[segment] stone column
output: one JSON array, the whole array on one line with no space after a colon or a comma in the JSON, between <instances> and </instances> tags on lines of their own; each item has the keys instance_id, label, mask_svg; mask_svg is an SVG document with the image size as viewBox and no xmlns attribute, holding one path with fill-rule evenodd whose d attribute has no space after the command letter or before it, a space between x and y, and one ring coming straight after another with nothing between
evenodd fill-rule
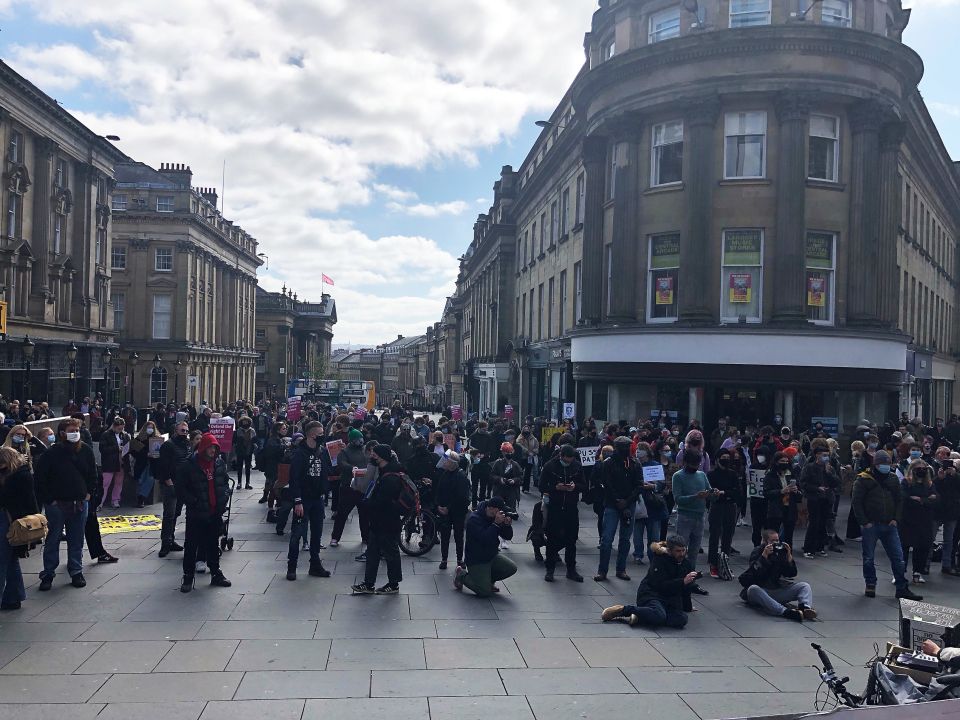
<instances>
[{"instance_id":1,"label":"stone column","mask_svg":"<svg viewBox=\"0 0 960 720\"><path fill-rule=\"evenodd\" d=\"M583 323L588 324L598 324L602 318L603 278L604 255L603 248L603 235L605 172L608 145L607 138L600 136L589 136L583 140L582 154L586 180L583 247L581 272L582 276L582 293L581 306Z\"/></svg>"},{"instance_id":2,"label":"stone column","mask_svg":"<svg viewBox=\"0 0 960 720\"><path fill-rule=\"evenodd\" d=\"M901 184L899 176L899 161L900 149L907 130L907 124L899 120L885 123L880 130L879 209L879 245L877 255L881 289L880 321L889 328L896 329L899 318L899 304L901 300L900 275L896 265L901 211Z\"/></svg>"},{"instance_id":3,"label":"stone column","mask_svg":"<svg viewBox=\"0 0 960 720\"><path fill-rule=\"evenodd\" d=\"M608 315L610 322L631 322L636 320L636 296L638 229L638 218L640 202L639 154L639 144L641 140L640 118L629 115L618 122L615 133L617 154L614 215L613 220L611 302Z\"/></svg>"},{"instance_id":4,"label":"stone column","mask_svg":"<svg viewBox=\"0 0 960 720\"><path fill-rule=\"evenodd\" d=\"M684 179L685 185L685 221L680 240L680 262L678 292L680 322L696 325L711 325L718 313L712 309L713 304L709 300L711 261L715 254L711 228L712 208L712 191L716 175L715 161L716 123L720 110L720 103L718 97L711 97L688 105L685 119L686 135Z\"/></svg>"},{"instance_id":5,"label":"stone column","mask_svg":"<svg viewBox=\"0 0 960 720\"><path fill-rule=\"evenodd\" d=\"M777 100L776 109L779 125L777 176L776 236L774 246L773 321L780 323L806 323L805 292L805 206L807 163L806 147L809 118L809 101L803 93L784 92Z\"/></svg>"},{"instance_id":6,"label":"stone column","mask_svg":"<svg viewBox=\"0 0 960 720\"><path fill-rule=\"evenodd\" d=\"M49 280L48 276L52 209L51 205L53 189L52 182L52 164L57 148L56 142L49 138L39 137L35 142L34 181L35 189L33 208L31 247L35 261L33 291L45 295L49 296Z\"/></svg>"},{"instance_id":7,"label":"stone column","mask_svg":"<svg viewBox=\"0 0 960 720\"><path fill-rule=\"evenodd\" d=\"M880 324L879 306L881 293L881 283L877 283L876 270L879 264L877 253L879 226L879 191L880 147L879 132L883 109L877 101L867 100L854 105L848 113L852 136L850 196L849 246L847 284L848 326L875 327Z\"/></svg>"}]
</instances>

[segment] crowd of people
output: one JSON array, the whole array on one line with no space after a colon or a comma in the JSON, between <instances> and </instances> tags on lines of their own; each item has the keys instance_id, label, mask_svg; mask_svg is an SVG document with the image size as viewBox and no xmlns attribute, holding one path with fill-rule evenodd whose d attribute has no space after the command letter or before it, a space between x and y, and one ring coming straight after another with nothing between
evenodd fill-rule
<instances>
[{"instance_id":1,"label":"crowd of people","mask_svg":"<svg viewBox=\"0 0 960 720\"><path fill-rule=\"evenodd\" d=\"M159 557L182 552L182 592L191 592L197 575L208 573L213 586L230 587L219 563L224 517L233 488L252 489L251 468L262 471L264 520L278 536L289 534L286 579L297 581L300 555L308 551L310 577L330 578L321 551L341 545L345 525L355 510L361 538L356 559L364 564L363 580L352 587L354 595L398 593L403 580L398 541L404 521L419 504L436 518L441 570L449 568L451 535L454 547L453 586L485 598L499 592L498 583L517 572L517 565L501 551L510 547L523 496L530 495L528 538L548 584L555 582L558 565L568 581L584 583L577 556L582 502L595 512L600 552L593 581L607 583L612 561L616 579L630 581L630 566L648 566L634 604L606 608L602 620L683 628L694 594L709 595L700 563L712 579L733 580L728 559L741 553L733 544L736 526L750 523L752 544L746 569L738 578L743 601L763 612L799 622L816 618L811 585L798 580L798 560L815 561L861 546L865 596L876 597L875 544L881 543L889 559L896 597L914 599L937 561L945 578L958 576L960 427L957 417L928 426L907 416L881 426L863 420L845 447L820 422L797 434L777 416L772 424L738 428L726 417L709 433L695 420L683 429L664 415L631 423L566 422L561 426L532 417L455 418L451 408L437 421L396 404L381 412L307 402L295 410L273 402L237 402L221 408L161 405L140 413L128 405L105 412L100 400L69 404L57 423L33 433L22 423L49 418L49 409L0 401L0 570L3 610L17 609L26 598L19 562L30 546L12 546L4 539L10 522L42 512L48 526L38 591L50 590L60 562L60 544L65 543L71 585L83 588L83 546L97 563L118 562L102 545L97 516L105 508L119 508L125 487L139 508L153 502L158 488L163 511ZM233 418L231 450L224 453L209 426L213 417ZM852 498L847 518L838 517L842 496ZM177 520L185 512L183 544L177 542ZM381 562L386 563L386 581L378 587ZM796 529L805 525L804 537L795 543ZM328 512L333 526L324 535Z\"/></svg>"}]
</instances>

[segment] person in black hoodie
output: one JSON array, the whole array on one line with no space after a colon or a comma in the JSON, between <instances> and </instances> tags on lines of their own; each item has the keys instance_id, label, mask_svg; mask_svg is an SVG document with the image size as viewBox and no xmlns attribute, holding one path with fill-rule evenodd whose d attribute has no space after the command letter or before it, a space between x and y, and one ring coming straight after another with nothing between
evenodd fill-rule
<instances>
[{"instance_id":1,"label":"person in black hoodie","mask_svg":"<svg viewBox=\"0 0 960 720\"><path fill-rule=\"evenodd\" d=\"M826 557L827 553L825 549L827 541L826 523L828 516L832 511L835 498L840 489L839 472L831 465L830 448L825 439L815 437L810 444L813 461L805 464L801 472L799 483L807 504L809 518L803 546L804 557L810 559L816 556ZM830 538L831 549L841 552Z\"/></svg>"},{"instance_id":2,"label":"person in black hoodie","mask_svg":"<svg viewBox=\"0 0 960 720\"><path fill-rule=\"evenodd\" d=\"M664 626L679 629L686 626L688 619L687 613L693 611L691 593L698 576L693 564L688 558L686 541L678 535L671 535L664 543L652 543L651 548L654 552L650 569L638 588L635 605L614 605L603 610L601 614L602 622L617 621L627 622L632 626L640 624L652 627Z\"/></svg>"},{"instance_id":3,"label":"person in black hoodie","mask_svg":"<svg viewBox=\"0 0 960 720\"><path fill-rule=\"evenodd\" d=\"M378 469L377 478L367 488L364 501L369 511L370 525L368 532L369 541L366 552L366 564L364 581L352 587L353 594L395 594L399 592L399 583L403 580L399 552L399 535L402 524L402 518L398 500L406 479L403 475L402 468L395 458L389 445L381 444L375 446L371 453L371 459ZM380 588L374 588L381 559L385 559L387 566L388 582Z\"/></svg>"},{"instance_id":4,"label":"person in black hoodie","mask_svg":"<svg viewBox=\"0 0 960 720\"><path fill-rule=\"evenodd\" d=\"M779 451L774 456L774 463L765 476L763 492L767 502L767 515L764 528L777 530L786 543L792 545L794 528L796 523L801 492L798 483L798 477L791 468L791 456L785 451Z\"/></svg>"},{"instance_id":5,"label":"person in black hoodie","mask_svg":"<svg viewBox=\"0 0 960 720\"><path fill-rule=\"evenodd\" d=\"M328 452L322 443L323 425L316 421L309 421L304 427L304 440L292 451L290 470L290 491L293 497L293 510L294 516L288 552L287 580L295 581L301 541L310 531L310 560L309 575L316 577L330 577L330 572L323 567L319 552L322 546L322 533L325 516L324 499L328 489L328 477L332 470Z\"/></svg>"},{"instance_id":6,"label":"person in black hoodie","mask_svg":"<svg viewBox=\"0 0 960 720\"><path fill-rule=\"evenodd\" d=\"M466 546L465 567L457 566L453 585L459 592L465 586L479 597L489 597L498 592L496 582L512 576L517 572L517 566L509 559L500 555L500 539L509 540L513 537L512 519L504 511L508 508L502 497L494 497L488 501L481 503L468 519L466 525Z\"/></svg>"},{"instance_id":7,"label":"person in black hoodie","mask_svg":"<svg viewBox=\"0 0 960 720\"><path fill-rule=\"evenodd\" d=\"M488 428L486 421L481 421L478 425L476 431L469 437L469 445L471 449L471 456L475 458L470 474L472 485L472 499L475 508L479 501L486 499L490 492L490 480L491 466L493 458L495 441Z\"/></svg>"},{"instance_id":8,"label":"person in black hoodie","mask_svg":"<svg viewBox=\"0 0 960 720\"><path fill-rule=\"evenodd\" d=\"M59 442L45 452L38 463L36 477L39 494L48 522L48 533L43 552L43 570L40 574L39 591L50 591L59 561L59 547L62 535L65 529L67 540L68 569L73 587L81 588L87 585L82 573L84 533L89 501L98 484L95 458L92 450L81 441L80 421L69 417L59 423L57 433Z\"/></svg>"},{"instance_id":9,"label":"person in black hoodie","mask_svg":"<svg viewBox=\"0 0 960 720\"><path fill-rule=\"evenodd\" d=\"M799 622L816 619L817 614L813 607L813 594L810 585L805 582L784 581L784 578L796 578L797 569L790 545L781 541L776 529L765 529L763 533L763 544L751 553L748 568L737 578L743 588L740 595L744 602L770 615L782 617ZM797 602L797 608L790 607L785 604Z\"/></svg>"},{"instance_id":10,"label":"person in black hoodie","mask_svg":"<svg viewBox=\"0 0 960 720\"><path fill-rule=\"evenodd\" d=\"M580 496L587 488L577 449L571 445L563 445L557 455L544 464L540 480L540 489L544 496L543 502L546 515L545 529L547 538L544 581L554 582L554 572L561 547L565 552L566 577L577 582L583 582L583 577L576 571L576 546L579 530L579 512L578 505Z\"/></svg>"},{"instance_id":11,"label":"person in black hoodie","mask_svg":"<svg viewBox=\"0 0 960 720\"><path fill-rule=\"evenodd\" d=\"M0 448L0 610L19 610L22 602L27 599L19 559L26 556L28 546L11 546L7 540L7 533L12 522L21 518L38 512L34 489L34 482L29 463L23 455L10 448Z\"/></svg>"},{"instance_id":12,"label":"person in black hoodie","mask_svg":"<svg viewBox=\"0 0 960 720\"><path fill-rule=\"evenodd\" d=\"M441 544L441 558L440 569L445 570L447 566L450 536L452 530L455 542L457 566L463 566L465 524L471 500L471 485L466 475L460 468L460 455L449 449L440 462L434 474L436 481L435 497ZM437 457L432 452L430 456Z\"/></svg>"},{"instance_id":13,"label":"person in black hoodie","mask_svg":"<svg viewBox=\"0 0 960 720\"><path fill-rule=\"evenodd\" d=\"M740 489L740 482L737 473L733 468L733 455L731 449L725 447L717 452L715 466L708 474L709 485L718 492L711 498L708 514L709 528L708 560L710 567L710 576L720 580L718 569L719 549L730 556L733 535L735 530L738 511L737 501Z\"/></svg>"},{"instance_id":14,"label":"person in black hoodie","mask_svg":"<svg viewBox=\"0 0 960 720\"><path fill-rule=\"evenodd\" d=\"M750 469L750 476L748 482L748 489L750 518L752 529L752 543L754 547L759 547L762 542L762 531L766 522L767 510L767 499L764 494L763 484L765 475L773 465L776 452L775 447L771 444L763 444L756 449Z\"/></svg>"},{"instance_id":15,"label":"person in black hoodie","mask_svg":"<svg viewBox=\"0 0 960 720\"><path fill-rule=\"evenodd\" d=\"M190 427L185 420L175 425L172 436L160 446L158 468L161 497L163 505L163 515L161 527L161 545L158 557L166 557L169 553L182 551L183 547L175 542L175 531L176 521L182 511L183 505L175 485L178 470L189 460L192 452L188 436Z\"/></svg>"},{"instance_id":16,"label":"person in black hoodie","mask_svg":"<svg viewBox=\"0 0 960 720\"><path fill-rule=\"evenodd\" d=\"M224 576L220 568L218 541L222 525L222 516L226 509L230 490L227 466L220 454L219 444L213 434L207 433L201 436L196 452L178 470L176 483L186 508L186 527L181 592L188 593L193 589L198 551L202 545L205 552L205 561L211 573L211 586L230 587L231 583Z\"/></svg>"},{"instance_id":17,"label":"person in black hoodie","mask_svg":"<svg viewBox=\"0 0 960 720\"><path fill-rule=\"evenodd\" d=\"M630 454L631 440L628 436L619 436L614 442L615 455L604 460L598 469L603 497L602 529L598 567L594 580L598 582L606 581L614 536L619 531L619 539L616 563L616 578L629 581L626 568L633 533L636 511L636 504L644 485L641 467Z\"/></svg>"}]
</instances>

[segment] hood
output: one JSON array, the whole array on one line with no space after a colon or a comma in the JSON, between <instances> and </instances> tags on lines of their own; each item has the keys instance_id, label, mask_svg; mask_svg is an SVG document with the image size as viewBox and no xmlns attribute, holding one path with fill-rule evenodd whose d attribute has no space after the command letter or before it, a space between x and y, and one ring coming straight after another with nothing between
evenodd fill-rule
<instances>
[{"instance_id":1,"label":"hood","mask_svg":"<svg viewBox=\"0 0 960 720\"><path fill-rule=\"evenodd\" d=\"M701 446L704 444L704 440L703 435L701 431L696 429L691 429L685 437L685 444L689 444L691 440L698 441Z\"/></svg>"},{"instance_id":2,"label":"hood","mask_svg":"<svg viewBox=\"0 0 960 720\"><path fill-rule=\"evenodd\" d=\"M214 435L210 433L206 433L202 435L197 448L198 454L202 457L204 453L209 447L213 446L217 447L218 451L220 450L220 446Z\"/></svg>"},{"instance_id":3,"label":"hood","mask_svg":"<svg viewBox=\"0 0 960 720\"><path fill-rule=\"evenodd\" d=\"M654 542L650 544L650 548L655 554L660 555L667 555L668 551L666 542Z\"/></svg>"}]
</instances>

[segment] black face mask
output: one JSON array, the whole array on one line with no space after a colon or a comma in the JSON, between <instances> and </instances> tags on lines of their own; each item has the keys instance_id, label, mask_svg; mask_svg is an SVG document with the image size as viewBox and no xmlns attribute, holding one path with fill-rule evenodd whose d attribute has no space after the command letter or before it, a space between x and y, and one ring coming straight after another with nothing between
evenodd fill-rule
<instances>
[{"instance_id":1,"label":"black face mask","mask_svg":"<svg viewBox=\"0 0 960 720\"><path fill-rule=\"evenodd\" d=\"M787 471L790 469L790 465L786 464L778 464L777 467L778 471L783 472Z\"/></svg>"},{"instance_id":2,"label":"black face mask","mask_svg":"<svg viewBox=\"0 0 960 720\"><path fill-rule=\"evenodd\" d=\"M729 465L729 459L727 458L721 458L719 459L718 460L718 466L725 468Z\"/></svg>"}]
</instances>

